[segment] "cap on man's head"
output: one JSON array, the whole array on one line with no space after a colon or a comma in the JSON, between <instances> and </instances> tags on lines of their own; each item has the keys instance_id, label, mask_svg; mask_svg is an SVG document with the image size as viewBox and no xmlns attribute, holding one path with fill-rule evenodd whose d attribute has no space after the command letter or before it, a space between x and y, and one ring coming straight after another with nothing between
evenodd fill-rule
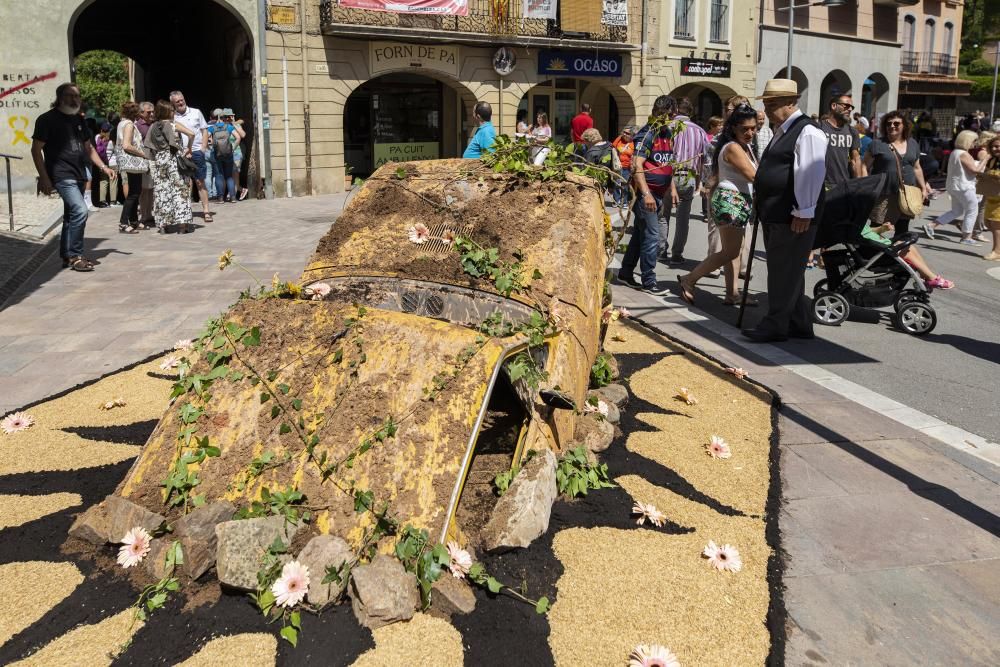
<instances>
[{"instance_id":1,"label":"cap on man's head","mask_svg":"<svg viewBox=\"0 0 1000 667\"><path fill-rule=\"evenodd\" d=\"M763 93L755 98L761 100L765 99L799 97L798 87L797 82L791 79L769 79L766 83Z\"/></svg>"},{"instance_id":2,"label":"cap on man's head","mask_svg":"<svg viewBox=\"0 0 1000 667\"><path fill-rule=\"evenodd\" d=\"M103 122L100 126L100 130L103 131L110 131L111 129L111 124L107 122Z\"/></svg>"},{"instance_id":3,"label":"cap on man's head","mask_svg":"<svg viewBox=\"0 0 1000 667\"><path fill-rule=\"evenodd\" d=\"M218 117L223 114L223 109L219 108L214 108L211 114L212 117Z\"/></svg>"},{"instance_id":4,"label":"cap on man's head","mask_svg":"<svg viewBox=\"0 0 1000 667\"><path fill-rule=\"evenodd\" d=\"M223 108L220 113L220 115L225 116L233 116L234 112L232 108Z\"/></svg>"}]
</instances>

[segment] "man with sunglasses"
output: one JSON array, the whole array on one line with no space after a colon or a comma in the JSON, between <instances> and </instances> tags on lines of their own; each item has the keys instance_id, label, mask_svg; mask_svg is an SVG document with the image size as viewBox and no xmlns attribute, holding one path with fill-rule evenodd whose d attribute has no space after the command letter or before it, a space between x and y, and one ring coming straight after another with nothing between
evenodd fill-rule
<instances>
[{"instance_id":1,"label":"man with sunglasses","mask_svg":"<svg viewBox=\"0 0 1000 667\"><path fill-rule=\"evenodd\" d=\"M851 92L841 94L835 93L829 104L829 114L818 123L830 142L826 154L826 171L825 188L829 188L855 178L866 176L867 172L862 162L860 154L860 136L851 123L851 115L855 108L853 102Z\"/></svg>"}]
</instances>

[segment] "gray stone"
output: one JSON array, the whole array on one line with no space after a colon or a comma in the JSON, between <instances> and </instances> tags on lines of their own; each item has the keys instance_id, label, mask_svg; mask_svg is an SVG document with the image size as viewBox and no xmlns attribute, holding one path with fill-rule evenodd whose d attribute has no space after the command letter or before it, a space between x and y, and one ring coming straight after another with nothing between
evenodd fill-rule
<instances>
[{"instance_id":1,"label":"gray stone","mask_svg":"<svg viewBox=\"0 0 1000 667\"><path fill-rule=\"evenodd\" d=\"M298 561L309 568L310 576L310 582L308 594L308 599L311 604L318 606L323 606L338 599L344 591L346 584L333 582L322 584L326 569L330 566L337 567L354 557L354 553L346 541L339 537L330 535L322 535L312 538L298 556Z\"/></svg>"},{"instance_id":2,"label":"gray stone","mask_svg":"<svg viewBox=\"0 0 1000 667\"><path fill-rule=\"evenodd\" d=\"M163 525L165 518L121 497L109 495L100 503L89 508L75 520L69 531L70 536L95 544L119 543L128 531L136 527L141 527L152 533Z\"/></svg>"},{"instance_id":3,"label":"gray stone","mask_svg":"<svg viewBox=\"0 0 1000 667\"><path fill-rule=\"evenodd\" d=\"M143 564L150 575L157 580L164 578L166 576L165 561L166 552L174 539L169 537L165 538L157 538L152 540L150 544L150 551L144 559Z\"/></svg>"},{"instance_id":4,"label":"gray stone","mask_svg":"<svg viewBox=\"0 0 1000 667\"><path fill-rule=\"evenodd\" d=\"M611 372L611 377L614 381L620 379L620 369L619 364L616 357L609 353L605 353L607 356L607 360L609 368Z\"/></svg>"},{"instance_id":5,"label":"gray stone","mask_svg":"<svg viewBox=\"0 0 1000 667\"><path fill-rule=\"evenodd\" d=\"M483 532L483 540L487 550L527 546L547 530L553 504L557 495L556 474L557 461L552 451L546 450L528 461L514 479L506 493L500 498Z\"/></svg>"},{"instance_id":6,"label":"gray stone","mask_svg":"<svg viewBox=\"0 0 1000 667\"><path fill-rule=\"evenodd\" d=\"M628 400L628 391L622 384L611 384L601 388L595 389L593 393L597 394L601 399L620 407L626 404Z\"/></svg>"},{"instance_id":7,"label":"gray stone","mask_svg":"<svg viewBox=\"0 0 1000 667\"><path fill-rule=\"evenodd\" d=\"M245 590L255 590L257 586L257 575L268 548L276 538L281 538L286 545L290 544L294 536L304 524L289 524L282 515L270 517L221 522L214 527L217 536L216 567L219 581L224 584ZM287 561L291 559L286 553L278 560Z\"/></svg>"},{"instance_id":8,"label":"gray stone","mask_svg":"<svg viewBox=\"0 0 1000 667\"><path fill-rule=\"evenodd\" d=\"M372 630L396 622L411 619L420 604L419 586L415 576L406 572L402 564L394 558L384 555L378 555L371 563L353 568L349 591L353 611L359 623Z\"/></svg>"},{"instance_id":9,"label":"gray stone","mask_svg":"<svg viewBox=\"0 0 1000 667\"><path fill-rule=\"evenodd\" d=\"M615 435L614 427L609 421L599 418L595 415L578 415L574 436L575 446L581 445L588 451L593 453L604 452L611 444Z\"/></svg>"},{"instance_id":10,"label":"gray stone","mask_svg":"<svg viewBox=\"0 0 1000 667\"><path fill-rule=\"evenodd\" d=\"M180 541L184 558L183 571L193 580L198 578L215 564L217 545L216 525L231 519L236 510L235 506L227 501L218 501L195 509L174 523L173 537Z\"/></svg>"},{"instance_id":11,"label":"gray stone","mask_svg":"<svg viewBox=\"0 0 1000 667\"><path fill-rule=\"evenodd\" d=\"M453 614L469 614L476 608L476 597L471 587L467 584L466 580L457 578L446 572L432 585L431 605L428 614L449 620Z\"/></svg>"}]
</instances>

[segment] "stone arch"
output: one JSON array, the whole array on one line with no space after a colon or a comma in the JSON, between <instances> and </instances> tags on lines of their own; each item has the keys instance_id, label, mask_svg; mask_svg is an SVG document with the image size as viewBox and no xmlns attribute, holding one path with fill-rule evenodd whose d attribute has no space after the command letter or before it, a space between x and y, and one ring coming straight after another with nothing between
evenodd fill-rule
<instances>
[{"instance_id":1,"label":"stone arch","mask_svg":"<svg viewBox=\"0 0 1000 667\"><path fill-rule=\"evenodd\" d=\"M722 116L723 108L726 100L738 93L727 85L717 82L704 80L686 83L672 90L669 94L675 98L686 97L691 100L695 108L694 118L703 125L712 116Z\"/></svg>"},{"instance_id":2,"label":"stone arch","mask_svg":"<svg viewBox=\"0 0 1000 667\"><path fill-rule=\"evenodd\" d=\"M786 67L782 67L772 78L792 78L797 84L800 97L799 106L804 112L808 112L809 92L809 82L808 78L800 68L793 66L791 76L788 76ZM763 90L764 82L758 82L758 89Z\"/></svg>"},{"instance_id":3,"label":"stone arch","mask_svg":"<svg viewBox=\"0 0 1000 667\"><path fill-rule=\"evenodd\" d=\"M605 138L614 138L625 125L641 123L637 113L637 105L632 95L623 87L615 83L593 78L578 77L575 80L584 84L576 100L576 107L586 103L591 106L594 125ZM520 84L521 93L519 101L527 100L532 93L543 91L552 79L543 79L526 85ZM553 108L548 110L551 122L553 122Z\"/></svg>"},{"instance_id":4,"label":"stone arch","mask_svg":"<svg viewBox=\"0 0 1000 667\"><path fill-rule=\"evenodd\" d=\"M881 114L889 111L889 93L890 87L888 79L880 72L870 74L865 80L860 101L856 98L855 103L859 105L859 111L868 118L877 114Z\"/></svg>"},{"instance_id":5,"label":"stone arch","mask_svg":"<svg viewBox=\"0 0 1000 667\"><path fill-rule=\"evenodd\" d=\"M818 113L821 115L828 113L830 100L836 95L852 92L851 79L843 70L838 69L834 69L827 74L821 83L820 88L819 109Z\"/></svg>"}]
</instances>

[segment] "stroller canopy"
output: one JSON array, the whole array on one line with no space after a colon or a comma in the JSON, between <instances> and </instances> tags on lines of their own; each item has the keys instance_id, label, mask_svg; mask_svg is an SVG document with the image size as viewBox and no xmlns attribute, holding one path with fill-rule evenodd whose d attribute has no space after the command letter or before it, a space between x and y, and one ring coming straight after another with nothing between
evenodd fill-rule
<instances>
[{"instance_id":1,"label":"stroller canopy","mask_svg":"<svg viewBox=\"0 0 1000 667\"><path fill-rule=\"evenodd\" d=\"M826 191L825 202L816 241L816 247L826 248L841 243L857 243L862 240L861 231L869 218L876 203L883 193L886 177L885 173L861 178L853 179L835 186Z\"/></svg>"}]
</instances>

